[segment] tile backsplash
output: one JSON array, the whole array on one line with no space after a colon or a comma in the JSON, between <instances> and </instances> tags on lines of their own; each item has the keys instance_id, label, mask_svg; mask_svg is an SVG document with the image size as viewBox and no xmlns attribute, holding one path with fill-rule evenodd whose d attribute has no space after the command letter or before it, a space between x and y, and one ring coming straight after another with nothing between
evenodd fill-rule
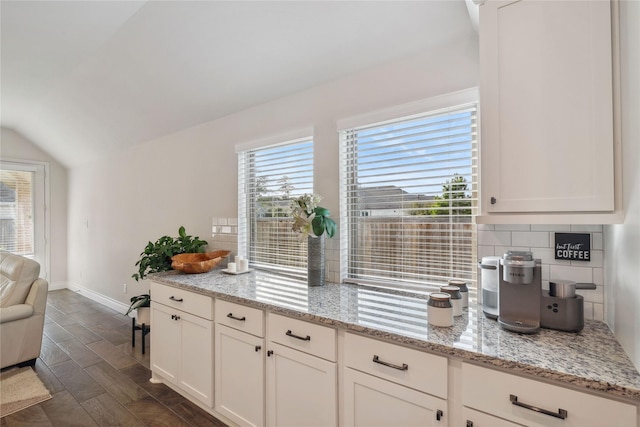
<instances>
[{"instance_id":1,"label":"tile backsplash","mask_svg":"<svg viewBox=\"0 0 640 427\"><path fill-rule=\"evenodd\" d=\"M236 254L238 250L238 218L232 218L212 217L211 239L209 239L210 249L220 249L229 250Z\"/></svg>"},{"instance_id":2,"label":"tile backsplash","mask_svg":"<svg viewBox=\"0 0 640 427\"><path fill-rule=\"evenodd\" d=\"M597 284L597 290L577 290L576 292L584 297L584 312L585 318L603 321L605 317L604 308L604 272L603 268L604 254L603 225L530 225L526 224L508 225L491 225L479 224L477 230L478 254L478 261L484 256L500 256L508 250L531 250L535 258L542 259L542 289L548 289L550 280L571 280L577 282L588 282ZM582 261L556 260L554 255L555 233L590 233L591 261Z\"/></svg>"}]
</instances>

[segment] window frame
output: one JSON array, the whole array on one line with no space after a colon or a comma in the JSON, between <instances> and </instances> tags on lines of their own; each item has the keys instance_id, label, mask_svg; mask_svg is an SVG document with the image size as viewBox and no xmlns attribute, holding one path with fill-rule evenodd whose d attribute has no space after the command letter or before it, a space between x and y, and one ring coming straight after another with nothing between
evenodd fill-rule
<instances>
[{"instance_id":1,"label":"window frame","mask_svg":"<svg viewBox=\"0 0 640 427\"><path fill-rule=\"evenodd\" d=\"M314 174L314 138L313 128L304 128L278 135L236 145L235 149L238 159L238 254L246 256L253 267L298 277L306 277L306 264L302 267L289 267L276 264L254 264L252 239L254 238L253 230L250 224L253 220L252 211L249 205L251 195L248 189L256 183L250 183L248 177L251 173L249 169L249 156L257 151L274 149L278 147L300 143L311 143L311 163L309 172L310 176L310 188L302 193L313 193ZM306 241L299 249L306 251ZM298 197L298 190L292 196ZM297 238L292 231L292 238Z\"/></svg>"},{"instance_id":2,"label":"window frame","mask_svg":"<svg viewBox=\"0 0 640 427\"><path fill-rule=\"evenodd\" d=\"M0 158L0 169L9 169L34 172L33 204L34 214L34 253L26 256L35 260L40 264L40 276L46 280L50 281L50 227L50 188L49 171L50 167L48 162L36 161L12 158Z\"/></svg>"},{"instance_id":3,"label":"window frame","mask_svg":"<svg viewBox=\"0 0 640 427\"><path fill-rule=\"evenodd\" d=\"M350 271L352 266L354 257L352 241L355 237L356 232L349 206L353 202L348 200L348 179L351 172L347 170L348 161L345 149L345 140L346 132L365 127L382 125L409 120L436 112L443 113L450 111L457 111L467 106L475 106L475 141L476 153L472 160L472 174L475 178L470 184L469 191L473 199L471 223L472 231L472 240L470 244L472 266L477 258L477 231L474 218L478 211L479 168L478 153L480 141L479 123L480 119L478 87L464 90L427 99L345 119L338 122L338 130L340 138L340 228L341 247L340 261L340 274L341 282L411 291L421 293L427 293L438 289L437 285L419 285L414 282L392 279L387 281L361 280L353 277ZM471 287L475 287L477 282L477 270L472 267L469 273L470 278L465 278Z\"/></svg>"}]
</instances>

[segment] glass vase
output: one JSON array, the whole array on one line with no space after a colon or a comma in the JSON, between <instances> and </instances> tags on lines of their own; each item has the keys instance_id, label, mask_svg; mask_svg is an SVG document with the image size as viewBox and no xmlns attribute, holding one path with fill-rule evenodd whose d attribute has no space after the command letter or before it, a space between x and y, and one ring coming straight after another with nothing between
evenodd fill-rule
<instances>
[{"instance_id":1,"label":"glass vase","mask_svg":"<svg viewBox=\"0 0 640 427\"><path fill-rule=\"evenodd\" d=\"M308 268L308 286L324 286L325 282L325 236L324 234L318 237L314 237L308 236L308 258L307 262Z\"/></svg>"}]
</instances>

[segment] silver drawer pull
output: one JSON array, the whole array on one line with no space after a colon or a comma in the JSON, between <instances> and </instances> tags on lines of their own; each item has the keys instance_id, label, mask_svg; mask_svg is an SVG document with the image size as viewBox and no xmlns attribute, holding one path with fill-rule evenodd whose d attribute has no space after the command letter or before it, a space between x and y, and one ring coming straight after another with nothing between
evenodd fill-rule
<instances>
[{"instance_id":1,"label":"silver drawer pull","mask_svg":"<svg viewBox=\"0 0 640 427\"><path fill-rule=\"evenodd\" d=\"M566 419L568 415L568 411L559 408L557 413L540 408L524 403L519 402L516 395L510 394L510 400L512 404L529 410L561 419Z\"/></svg>"},{"instance_id":2,"label":"silver drawer pull","mask_svg":"<svg viewBox=\"0 0 640 427\"><path fill-rule=\"evenodd\" d=\"M301 340L306 341L310 341L311 339L312 338L308 335L305 337L300 336L293 334L291 330L287 330L285 334L287 336Z\"/></svg>"},{"instance_id":3,"label":"silver drawer pull","mask_svg":"<svg viewBox=\"0 0 640 427\"><path fill-rule=\"evenodd\" d=\"M408 370L408 365L404 363L401 366L382 361L379 359L378 355L374 355L372 361L379 364L399 370L404 371Z\"/></svg>"},{"instance_id":4,"label":"silver drawer pull","mask_svg":"<svg viewBox=\"0 0 640 427\"><path fill-rule=\"evenodd\" d=\"M226 317L234 320L241 321L246 321L246 317L244 316L240 318L233 315L233 313L228 313Z\"/></svg>"},{"instance_id":5,"label":"silver drawer pull","mask_svg":"<svg viewBox=\"0 0 640 427\"><path fill-rule=\"evenodd\" d=\"M176 302L183 302L183 299L181 298L176 298L173 296L172 295L169 299Z\"/></svg>"}]
</instances>

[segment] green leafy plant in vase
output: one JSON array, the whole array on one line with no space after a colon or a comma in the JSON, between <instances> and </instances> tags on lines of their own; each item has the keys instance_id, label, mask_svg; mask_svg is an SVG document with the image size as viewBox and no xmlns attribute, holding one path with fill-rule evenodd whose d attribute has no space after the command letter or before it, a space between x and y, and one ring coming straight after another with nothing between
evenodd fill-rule
<instances>
[{"instance_id":1,"label":"green leafy plant in vase","mask_svg":"<svg viewBox=\"0 0 640 427\"><path fill-rule=\"evenodd\" d=\"M305 194L295 199L291 202L291 217L293 218L292 231L296 232L301 243L307 241L307 274L308 286L323 286L325 282L325 242L324 238L325 234L330 238L334 236L337 228L335 221L331 219L329 210L318 205L322 198L317 194Z\"/></svg>"}]
</instances>

